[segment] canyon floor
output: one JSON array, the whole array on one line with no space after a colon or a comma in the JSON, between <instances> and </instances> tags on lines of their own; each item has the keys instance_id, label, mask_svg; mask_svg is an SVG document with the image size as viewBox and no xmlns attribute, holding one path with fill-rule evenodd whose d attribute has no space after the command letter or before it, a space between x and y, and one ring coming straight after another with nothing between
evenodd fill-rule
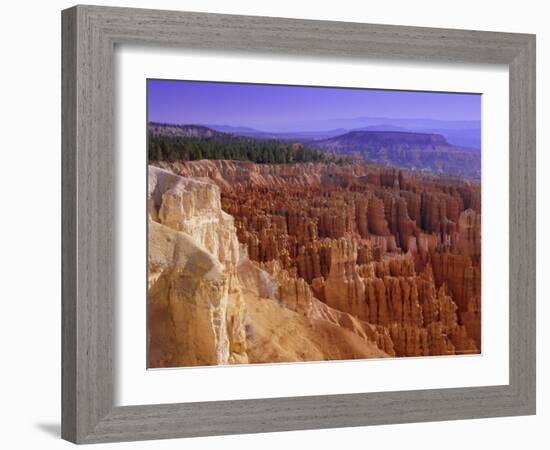
<instances>
[{"instance_id":1,"label":"canyon floor","mask_svg":"<svg viewBox=\"0 0 550 450\"><path fill-rule=\"evenodd\" d=\"M277 165L225 160L203 160L173 163L151 162L148 171L148 364L149 368L422 356L473 354L481 352L481 189L477 182L433 176L363 163L343 164L302 163Z\"/></svg>"}]
</instances>

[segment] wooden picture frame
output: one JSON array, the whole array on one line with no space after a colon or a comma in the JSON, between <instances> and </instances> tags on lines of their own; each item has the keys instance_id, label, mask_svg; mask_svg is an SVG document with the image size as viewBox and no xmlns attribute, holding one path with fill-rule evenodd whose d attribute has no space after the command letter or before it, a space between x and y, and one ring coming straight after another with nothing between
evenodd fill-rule
<instances>
[{"instance_id":1,"label":"wooden picture frame","mask_svg":"<svg viewBox=\"0 0 550 450\"><path fill-rule=\"evenodd\" d=\"M62 438L77 443L88 443L279 431L535 414L535 35L227 15L89 6L76 6L62 12L62 211ZM115 264L113 258L115 197L113 119L113 55L116 44L141 44L198 49L253 51L269 54L304 54L330 57L385 58L424 61L505 64L509 67L510 105L510 174L509 385L495 386L227 401L114 407L113 397L113 331Z\"/></svg>"}]
</instances>

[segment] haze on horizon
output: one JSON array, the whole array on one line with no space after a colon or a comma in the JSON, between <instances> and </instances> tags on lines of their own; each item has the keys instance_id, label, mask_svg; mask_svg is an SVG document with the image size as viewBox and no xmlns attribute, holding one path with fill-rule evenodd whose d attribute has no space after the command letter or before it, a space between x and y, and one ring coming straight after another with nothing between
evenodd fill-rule
<instances>
[{"instance_id":1,"label":"haze on horizon","mask_svg":"<svg viewBox=\"0 0 550 450\"><path fill-rule=\"evenodd\" d=\"M177 124L216 125L253 128L258 130L276 132L303 131L314 131L377 125L391 125L415 129L430 128L479 129L481 121L481 95L473 94L339 88L186 81L148 79L147 83L148 93L148 121Z\"/></svg>"}]
</instances>

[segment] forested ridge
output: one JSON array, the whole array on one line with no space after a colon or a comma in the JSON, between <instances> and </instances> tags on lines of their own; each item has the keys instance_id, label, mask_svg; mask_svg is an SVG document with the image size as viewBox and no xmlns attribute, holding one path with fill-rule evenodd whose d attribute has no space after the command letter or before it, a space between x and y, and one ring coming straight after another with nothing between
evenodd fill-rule
<instances>
[{"instance_id":1,"label":"forested ridge","mask_svg":"<svg viewBox=\"0 0 550 450\"><path fill-rule=\"evenodd\" d=\"M350 157L326 153L318 149L307 147L300 143L294 143L280 140L264 139L256 139L224 133L215 132L205 135L203 127L190 133L190 127L181 127L177 129L191 135L164 135L157 125L154 129L149 128L148 143L148 153L149 161L166 161L171 162L181 160L188 161L204 159L231 160L244 160L262 164L283 164L307 162L327 162L343 163L351 161ZM202 132L197 136L197 131Z\"/></svg>"}]
</instances>

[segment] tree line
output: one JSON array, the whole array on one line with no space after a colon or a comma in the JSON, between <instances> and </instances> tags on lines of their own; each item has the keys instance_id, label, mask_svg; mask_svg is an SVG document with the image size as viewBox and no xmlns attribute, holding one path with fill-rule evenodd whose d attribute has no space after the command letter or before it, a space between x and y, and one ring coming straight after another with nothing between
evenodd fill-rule
<instances>
[{"instance_id":1,"label":"tree line","mask_svg":"<svg viewBox=\"0 0 550 450\"><path fill-rule=\"evenodd\" d=\"M261 140L229 135L225 137L203 138L179 137L156 135L149 133L148 140L148 155L149 161L163 161L172 162L180 160L189 161L204 159L233 160L250 161L261 164L283 164L309 162L327 163L332 162L340 164L348 162L349 157L324 152L317 149L307 147L302 144L293 143L277 140Z\"/></svg>"}]
</instances>

